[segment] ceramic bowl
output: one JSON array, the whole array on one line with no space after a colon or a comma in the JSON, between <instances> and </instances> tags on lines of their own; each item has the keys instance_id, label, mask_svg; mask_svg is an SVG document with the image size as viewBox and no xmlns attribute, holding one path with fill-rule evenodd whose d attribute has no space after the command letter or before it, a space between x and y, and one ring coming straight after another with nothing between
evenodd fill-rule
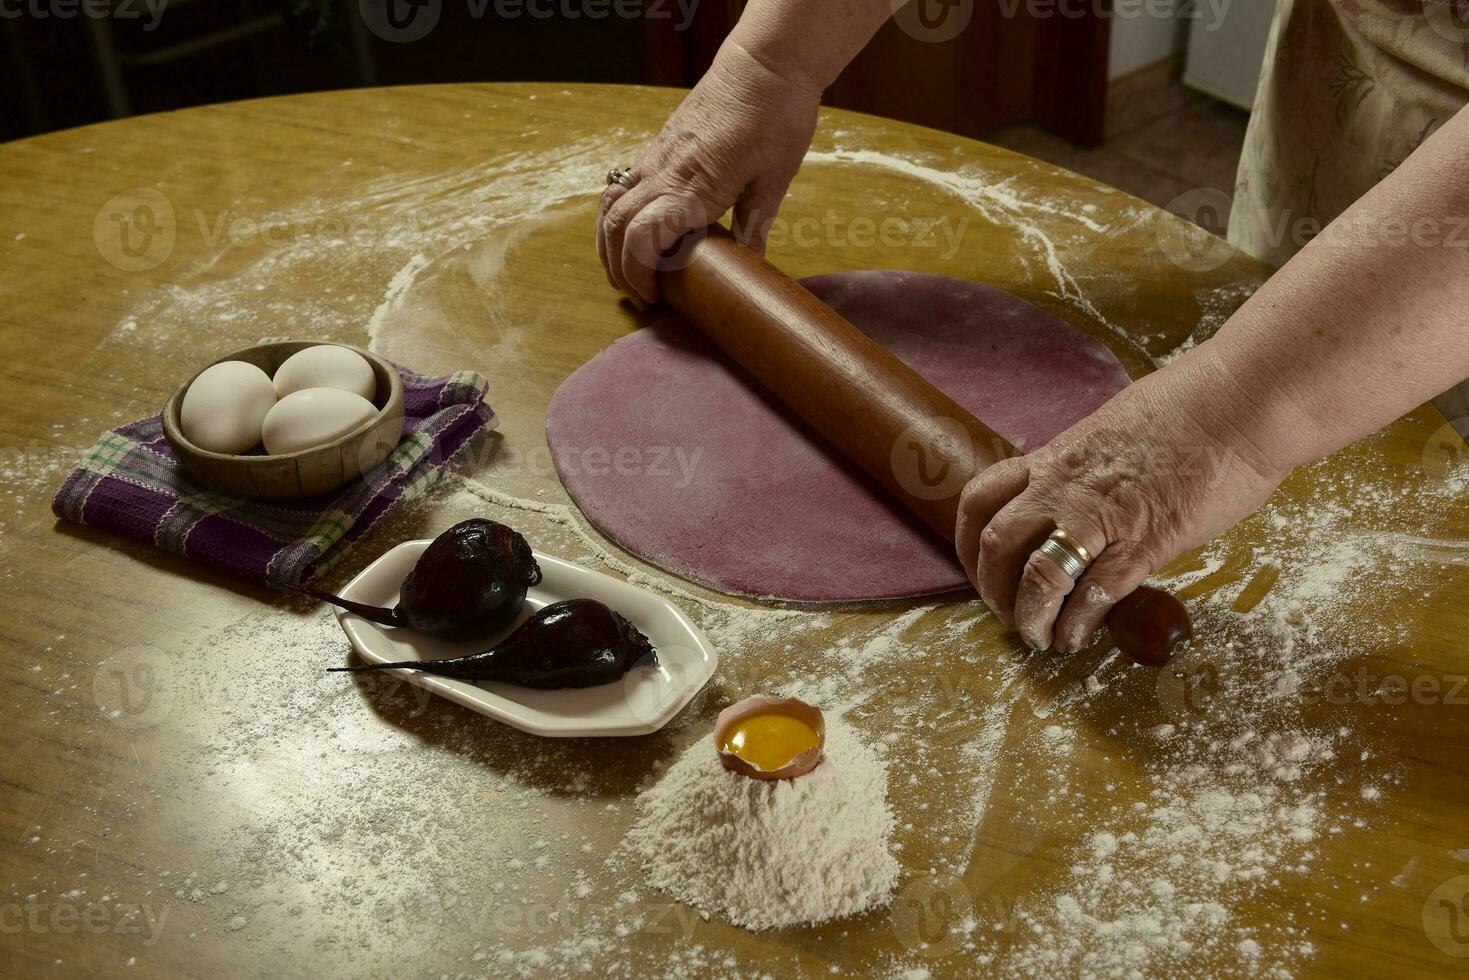
<instances>
[{"instance_id":1,"label":"ceramic bowl","mask_svg":"<svg viewBox=\"0 0 1469 980\"><path fill-rule=\"evenodd\" d=\"M204 365L170 397L162 412L164 435L185 471L202 486L221 493L249 499L277 500L309 497L339 489L383 461L401 439L404 426L404 396L401 378L386 360L368 351L334 341L296 340L265 343L226 355ZM360 354L372 367L376 380L376 415L339 439L311 449L270 456L261 451L236 455L211 452L194 445L182 433L179 414L184 393L203 370L222 361L237 360L253 364L271 376L286 359L301 350L322 344L336 344Z\"/></svg>"}]
</instances>

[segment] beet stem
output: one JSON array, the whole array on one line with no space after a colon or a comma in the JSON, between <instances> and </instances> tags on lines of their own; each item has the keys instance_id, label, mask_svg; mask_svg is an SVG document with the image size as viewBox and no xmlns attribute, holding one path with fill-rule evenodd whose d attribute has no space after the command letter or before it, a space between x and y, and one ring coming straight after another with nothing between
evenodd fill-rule
<instances>
[{"instance_id":1,"label":"beet stem","mask_svg":"<svg viewBox=\"0 0 1469 980\"><path fill-rule=\"evenodd\" d=\"M338 596L308 588L302 588L305 593L320 600L334 605L380 624L396 627L406 627L408 624L404 616L395 609L372 606L344 599Z\"/></svg>"}]
</instances>

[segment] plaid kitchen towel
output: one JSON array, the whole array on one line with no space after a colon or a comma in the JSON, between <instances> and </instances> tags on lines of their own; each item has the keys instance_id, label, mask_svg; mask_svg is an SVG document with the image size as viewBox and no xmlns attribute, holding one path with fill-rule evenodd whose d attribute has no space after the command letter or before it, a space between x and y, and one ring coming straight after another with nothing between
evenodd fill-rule
<instances>
[{"instance_id":1,"label":"plaid kitchen towel","mask_svg":"<svg viewBox=\"0 0 1469 980\"><path fill-rule=\"evenodd\" d=\"M62 519L118 533L237 576L283 588L303 584L345 556L352 544L396 506L430 488L477 433L496 424L494 412L484 401L488 385L484 377L467 371L430 379L394 364L404 384L405 428L403 439L382 464L337 491L302 500L250 501L221 495L196 485L183 471L163 436L161 414L109 430L84 456L53 499L53 512Z\"/></svg>"}]
</instances>

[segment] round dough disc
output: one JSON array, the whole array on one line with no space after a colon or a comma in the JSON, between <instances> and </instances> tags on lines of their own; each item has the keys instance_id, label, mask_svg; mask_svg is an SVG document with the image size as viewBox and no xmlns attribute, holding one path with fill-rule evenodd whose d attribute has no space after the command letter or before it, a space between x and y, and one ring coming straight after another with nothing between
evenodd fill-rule
<instances>
[{"instance_id":1,"label":"round dough disc","mask_svg":"<svg viewBox=\"0 0 1469 980\"><path fill-rule=\"evenodd\" d=\"M913 518L688 326L672 320L622 338L573 373L557 390L548 409L546 433L555 466L567 490L592 524L625 549L671 572L724 592L801 601L846 601L918 596L961 588L968 582L949 544ZM803 280L804 286L1023 451L1039 446L1095 409L1128 383L1126 372L1104 345L1058 318L999 289L938 275L888 270L841 273Z\"/></svg>"}]
</instances>

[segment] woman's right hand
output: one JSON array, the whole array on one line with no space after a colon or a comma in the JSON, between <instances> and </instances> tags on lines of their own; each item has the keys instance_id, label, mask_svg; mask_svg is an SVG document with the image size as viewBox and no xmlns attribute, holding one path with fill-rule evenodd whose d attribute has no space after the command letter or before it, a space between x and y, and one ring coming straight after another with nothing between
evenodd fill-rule
<instances>
[{"instance_id":1,"label":"woman's right hand","mask_svg":"<svg viewBox=\"0 0 1469 980\"><path fill-rule=\"evenodd\" d=\"M763 252L765 237L814 134L822 86L804 77L785 77L738 45L726 42L712 66L666 122L658 137L645 149L630 168L637 186L609 185L603 195L596 230L598 252L611 284L641 304L652 304L659 298L655 274L661 256L687 232L706 226L734 207L733 230L749 246Z\"/></svg>"}]
</instances>

